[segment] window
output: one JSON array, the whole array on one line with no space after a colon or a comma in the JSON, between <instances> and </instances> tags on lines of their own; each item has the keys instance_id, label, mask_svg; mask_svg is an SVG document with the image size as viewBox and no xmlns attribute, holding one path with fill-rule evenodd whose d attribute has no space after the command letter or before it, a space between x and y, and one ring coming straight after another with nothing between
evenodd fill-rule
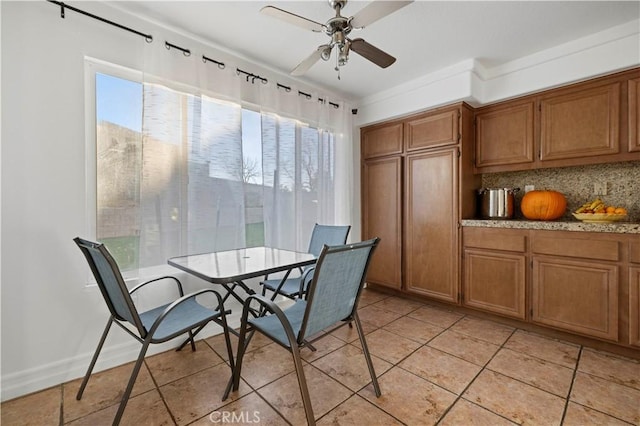
<instances>
[{"instance_id":1,"label":"window","mask_svg":"<svg viewBox=\"0 0 640 426\"><path fill-rule=\"evenodd\" d=\"M96 238L107 245L123 271L163 265L169 257L184 254L265 245L306 251L311 230L315 222L329 223L333 222L334 138L330 132L308 126L298 121L260 112L204 95L175 90L163 85L144 83L107 73L95 72L96 137Z\"/></svg>"}]
</instances>

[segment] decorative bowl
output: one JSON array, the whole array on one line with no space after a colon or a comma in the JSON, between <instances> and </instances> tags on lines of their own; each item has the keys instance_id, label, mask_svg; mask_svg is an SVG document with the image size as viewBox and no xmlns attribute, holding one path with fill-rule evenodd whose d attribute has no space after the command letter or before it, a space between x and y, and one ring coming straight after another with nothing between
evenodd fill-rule
<instances>
[{"instance_id":1,"label":"decorative bowl","mask_svg":"<svg viewBox=\"0 0 640 426\"><path fill-rule=\"evenodd\" d=\"M628 216L625 214L601 213L572 213L575 218L584 222L589 223L610 223L623 220Z\"/></svg>"}]
</instances>

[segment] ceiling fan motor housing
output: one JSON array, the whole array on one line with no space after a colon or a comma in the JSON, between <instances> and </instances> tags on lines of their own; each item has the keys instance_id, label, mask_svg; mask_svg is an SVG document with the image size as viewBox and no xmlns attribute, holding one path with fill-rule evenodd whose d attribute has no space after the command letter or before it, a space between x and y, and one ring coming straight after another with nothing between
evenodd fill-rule
<instances>
[{"instance_id":1,"label":"ceiling fan motor housing","mask_svg":"<svg viewBox=\"0 0 640 426\"><path fill-rule=\"evenodd\" d=\"M340 10L343 9L347 2L347 0L328 0L329 5L335 10L338 7Z\"/></svg>"}]
</instances>

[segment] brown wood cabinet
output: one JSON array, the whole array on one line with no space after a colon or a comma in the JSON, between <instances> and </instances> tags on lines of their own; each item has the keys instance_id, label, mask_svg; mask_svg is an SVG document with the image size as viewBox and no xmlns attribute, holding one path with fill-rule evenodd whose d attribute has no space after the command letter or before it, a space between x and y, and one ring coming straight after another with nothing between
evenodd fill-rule
<instances>
[{"instance_id":1,"label":"brown wood cabinet","mask_svg":"<svg viewBox=\"0 0 640 426\"><path fill-rule=\"evenodd\" d=\"M405 249L406 266L405 285L406 290L445 301L458 302L458 222L457 214L458 208L458 147L424 151L418 154L411 154L406 157L406 168Z\"/></svg>"},{"instance_id":2,"label":"brown wood cabinet","mask_svg":"<svg viewBox=\"0 0 640 426\"><path fill-rule=\"evenodd\" d=\"M509 318L547 329L550 333L565 332L606 345L636 350L640 345L640 236L632 234L515 229L465 226L463 230L463 306Z\"/></svg>"},{"instance_id":3,"label":"brown wood cabinet","mask_svg":"<svg viewBox=\"0 0 640 426\"><path fill-rule=\"evenodd\" d=\"M534 164L534 100L528 100L523 103L517 103L485 108L476 113L476 142L475 163L478 168L501 165Z\"/></svg>"},{"instance_id":4,"label":"brown wood cabinet","mask_svg":"<svg viewBox=\"0 0 640 426\"><path fill-rule=\"evenodd\" d=\"M533 231L531 243L532 263L533 268L531 281L532 297L531 321L574 332L617 342L619 338L618 334L619 312L619 274L623 242L616 236L601 235L596 238L591 234L578 232Z\"/></svg>"},{"instance_id":5,"label":"brown wood cabinet","mask_svg":"<svg viewBox=\"0 0 640 426\"><path fill-rule=\"evenodd\" d=\"M475 211L475 190L480 184L480 177L473 174L473 111L468 105L461 103L432 110L387 123L366 127L361 130L362 174L362 239L382 237L367 277L367 283L455 303L459 301L460 282L459 273L460 244L459 225L461 217L471 218Z\"/></svg>"},{"instance_id":6,"label":"brown wood cabinet","mask_svg":"<svg viewBox=\"0 0 640 426\"><path fill-rule=\"evenodd\" d=\"M620 102L621 82L615 82L589 87L571 88L547 94L539 98L540 122L540 161L572 159L593 156L616 154L620 152Z\"/></svg>"},{"instance_id":7,"label":"brown wood cabinet","mask_svg":"<svg viewBox=\"0 0 640 426\"><path fill-rule=\"evenodd\" d=\"M476 136L475 171L480 173L582 165L611 162L640 160L638 136L639 120L638 107L640 68L583 82L476 109Z\"/></svg>"},{"instance_id":8,"label":"brown wood cabinet","mask_svg":"<svg viewBox=\"0 0 640 426\"><path fill-rule=\"evenodd\" d=\"M640 151L640 77L628 80L628 148L629 152L636 152Z\"/></svg>"},{"instance_id":9,"label":"brown wood cabinet","mask_svg":"<svg viewBox=\"0 0 640 426\"><path fill-rule=\"evenodd\" d=\"M629 249L629 272L628 276L629 282L629 343L634 346L640 346L640 237L630 240Z\"/></svg>"},{"instance_id":10,"label":"brown wood cabinet","mask_svg":"<svg viewBox=\"0 0 640 426\"><path fill-rule=\"evenodd\" d=\"M614 341L618 341L618 266L601 263L576 261L557 258L547 258L534 256L532 278L532 321L570 331Z\"/></svg>"},{"instance_id":11,"label":"brown wood cabinet","mask_svg":"<svg viewBox=\"0 0 640 426\"><path fill-rule=\"evenodd\" d=\"M380 236L381 240L373 256L367 276L369 281L392 288L401 289L402 247L402 166L400 156L391 157L370 159L364 162L362 178L362 192L368 196L362 198L362 209L364 213L362 217L362 226L363 240Z\"/></svg>"},{"instance_id":12,"label":"brown wood cabinet","mask_svg":"<svg viewBox=\"0 0 640 426\"><path fill-rule=\"evenodd\" d=\"M629 267L629 341L631 345L640 346L640 266Z\"/></svg>"},{"instance_id":13,"label":"brown wood cabinet","mask_svg":"<svg viewBox=\"0 0 640 426\"><path fill-rule=\"evenodd\" d=\"M476 228L465 228L463 234L463 305L522 320L526 319L526 263L527 231L504 229Z\"/></svg>"},{"instance_id":14,"label":"brown wood cabinet","mask_svg":"<svg viewBox=\"0 0 640 426\"><path fill-rule=\"evenodd\" d=\"M374 126L363 131L361 137L362 156L367 159L394 154L399 154L403 152L403 130L402 123L392 123Z\"/></svg>"},{"instance_id":15,"label":"brown wood cabinet","mask_svg":"<svg viewBox=\"0 0 640 426\"><path fill-rule=\"evenodd\" d=\"M461 114L458 109L452 109L439 113L429 114L412 119L404 123L404 132L406 143L407 151L413 151L428 148L440 147L440 146L456 144L461 136L459 132L459 119Z\"/></svg>"}]
</instances>

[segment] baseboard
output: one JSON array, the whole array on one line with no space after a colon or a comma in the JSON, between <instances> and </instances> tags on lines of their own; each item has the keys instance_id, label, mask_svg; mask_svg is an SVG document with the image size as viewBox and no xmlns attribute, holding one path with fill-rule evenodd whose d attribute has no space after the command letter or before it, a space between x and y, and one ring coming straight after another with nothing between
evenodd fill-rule
<instances>
[{"instance_id":1,"label":"baseboard","mask_svg":"<svg viewBox=\"0 0 640 426\"><path fill-rule=\"evenodd\" d=\"M84 376L94 352L87 352L82 354L58 361L18 372L2 375L0 387L0 401L5 401L65 383ZM130 342L104 347L96 363L94 373L128 363L137 360L141 345L131 338ZM147 353L147 357L156 354L175 348L183 342L179 338L162 344L151 345ZM198 334L198 339L204 339L221 333L221 327L217 326L208 326ZM233 328L237 327L235 318L230 318L229 325Z\"/></svg>"}]
</instances>

